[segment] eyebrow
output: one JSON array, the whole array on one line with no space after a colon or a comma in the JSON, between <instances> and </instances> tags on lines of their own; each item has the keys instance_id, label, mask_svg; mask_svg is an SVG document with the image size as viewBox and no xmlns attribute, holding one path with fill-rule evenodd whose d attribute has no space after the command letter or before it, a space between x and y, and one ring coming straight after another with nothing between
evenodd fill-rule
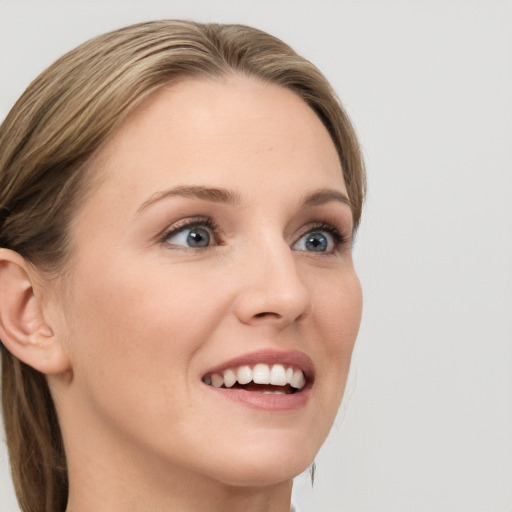
<instances>
[{"instance_id":1,"label":"eyebrow","mask_svg":"<svg viewBox=\"0 0 512 512\"><path fill-rule=\"evenodd\" d=\"M223 188L218 188L194 185L181 186L155 193L138 208L137 213L141 212L150 206L164 199L175 196L196 198L201 200L218 203L222 203L230 205L239 206L243 204L242 198L239 194ZM353 205L347 195L341 192L331 189L326 188L314 192L304 197L301 202L301 207L308 207L319 206L334 201L347 205L352 210Z\"/></svg>"},{"instance_id":2,"label":"eyebrow","mask_svg":"<svg viewBox=\"0 0 512 512\"><path fill-rule=\"evenodd\" d=\"M191 197L206 201L218 203L223 203L231 205L240 205L242 202L241 197L237 194L226 189L201 186L192 186L180 186L160 192L158 192L152 196L147 200L138 208L137 213L141 212L153 204L169 197L177 196L184 197Z\"/></svg>"},{"instance_id":3,"label":"eyebrow","mask_svg":"<svg viewBox=\"0 0 512 512\"><path fill-rule=\"evenodd\" d=\"M315 206L319 206L329 202L334 201L342 203L350 207L352 211L353 205L348 196L341 192L331 189L322 189L306 196L303 200L302 204L306 207Z\"/></svg>"}]
</instances>

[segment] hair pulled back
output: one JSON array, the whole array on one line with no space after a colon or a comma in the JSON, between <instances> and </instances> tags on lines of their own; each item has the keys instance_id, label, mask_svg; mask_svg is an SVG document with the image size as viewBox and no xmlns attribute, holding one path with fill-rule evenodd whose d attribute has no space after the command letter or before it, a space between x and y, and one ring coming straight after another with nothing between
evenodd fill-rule
<instances>
[{"instance_id":1,"label":"hair pulled back","mask_svg":"<svg viewBox=\"0 0 512 512\"><path fill-rule=\"evenodd\" d=\"M293 90L314 110L329 132L338 152L356 226L359 222L365 187L365 175L358 143L352 126L330 85L317 68L278 39L254 28L238 25L206 24L184 21L163 20L134 25L96 37L64 55L39 76L26 90L0 127L0 246L17 252L41 271L53 275L63 271L68 253L68 232L73 213L83 200L89 187L87 164L91 157L130 113L149 95L160 87L193 77L221 77L238 73ZM0 343L2 355L2 402L4 422L15 490L23 512L57 512L66 509L68 490L66 459L56 411L45 376L18 360Z\"/></svg>"}]
</instances>

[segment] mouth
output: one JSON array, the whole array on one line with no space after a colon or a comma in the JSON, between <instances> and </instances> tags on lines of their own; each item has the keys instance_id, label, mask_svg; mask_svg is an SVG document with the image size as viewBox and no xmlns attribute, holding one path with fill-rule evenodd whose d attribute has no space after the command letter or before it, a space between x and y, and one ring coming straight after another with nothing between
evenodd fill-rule
<instances>
[{"instance_id":1,"label":"mouth","mask_svg":"<svg viewBox=\"0 0 512 512\"><path fill-rule=\"evenodd\" d=\"M212 390L240 403L261 409L276 410L287 410L302 407L308 401L314 378L313 365L309 357L299 352L293 352L259 351L261 352L246 355L227 362L205 373L202 378L202 382Z\"/></svg>"},{"instance_id":2,"label":"mouth","mask_svg":"<svg viewBox=\"0 0 512 512\"><path fill-rule=\"evenodd\" d=\"M301 391L306 386L306 378L302 369L295 367L282 364L274 364L258 363L253 365L241 365L237 367L227 368L223 372L207 374L202 379L205 384L218 388L229 388L264 394L279 394L284 395L293 394Z\"/></svg>"}]
</instances>

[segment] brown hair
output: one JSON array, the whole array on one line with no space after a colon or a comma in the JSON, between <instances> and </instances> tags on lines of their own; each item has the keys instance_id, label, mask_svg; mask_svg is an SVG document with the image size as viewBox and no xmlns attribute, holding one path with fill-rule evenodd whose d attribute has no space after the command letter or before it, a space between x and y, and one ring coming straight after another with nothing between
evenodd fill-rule
<instances>
[{"instance_id":1,"label":"brown hair","mask_svg":"<svg viewBox=\"0 0 512 512\"><path fill-rule=\"evenodd\" d=\"M218 77L239 73L293 90L314 110L330 133L339 154L356 227L359 223L365 187L365 175L358 143L353 129L333 90L318 69L278 39L256 29L238 25L202 24L185 21L162 20L134 25L96 37L63 56L38 77L23 94L0 127L0 246L16 251L42 271L52 274L61 271L66 260L68 227L73 214L87 190L87 163L91 156L143 99L161 86L197 76ZM2 345L2 407L14 485L21 508L26 512L65 510L67 501L68 485L65 454L56 411L44 375L21 362Z\"/></svg>"}]
</instances>

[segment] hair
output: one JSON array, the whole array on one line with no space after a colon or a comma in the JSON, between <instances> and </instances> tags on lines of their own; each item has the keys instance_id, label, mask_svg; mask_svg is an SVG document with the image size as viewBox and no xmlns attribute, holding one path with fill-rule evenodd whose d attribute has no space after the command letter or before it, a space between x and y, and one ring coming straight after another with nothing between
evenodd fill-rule
<instances>
[{"instance_id":1,"label":"hair","mask_svg":"<svg viewBox=\"0 0 512 512\"><path fill-rule=\"evenodd\" d=\"M87 167L88 161L119 125L147 96L161 87L195 77L218 78L240 74L289 89L305 101L319 117L330 134L338 152L356 226L360 219L365 189L365 174L360 150L354 130L334 91L317 68L277 38L256 29L239 25L203 24L186 21L161 20L133 25L91 39L59 59L31 83L0 126L0 246L17 252L42 272L54 275L61 271L69 255L69 227L73 214L84 199L91 181ZM2 355L2 408L14 486L22 511L27 512L64 510L67 504L68 484L65 452L56 410L44 375L18 360L0 343Z\"/></svg>"}]
</instances>

